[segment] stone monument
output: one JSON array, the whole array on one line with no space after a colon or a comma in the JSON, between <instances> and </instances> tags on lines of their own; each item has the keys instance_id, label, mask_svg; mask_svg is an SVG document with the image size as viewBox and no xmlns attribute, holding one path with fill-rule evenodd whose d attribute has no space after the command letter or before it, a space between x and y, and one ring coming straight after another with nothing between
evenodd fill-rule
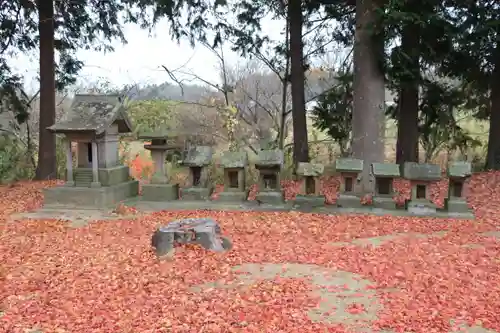
<instances>
[{"instance_id":1,"label":"stone monument","mask_svg":"<svg viewBox=\"0 0 500 333\"><path fill-rule=\"evenodd\" d=\"M192 146L185 152L185 156L182 162L183 165L189 168L188 185L187 187L181 189L181 196L182 200L209 200L213 190L213 187L209 184L208 169L207 167L211 164L213 152L212 147L206 146Z\"/></svg>"},{"instance_id":2,"label":"stone monument","mask_svg":"<svg viewBox=\"0 0 500 333\"><path fill-rule=\"evenodd\" d=\"M142 184L142 198L146 201L168 201L177 200L179 197L179 185L169 183L165 168L165 161L166 155L169 150L179 150L184 148L176 144L176 137L172 135L169 135L167 131L157 131L159 132L143 133L137 137L142 140L151 140L151 144L144 145L144 148L150 151L154 164L154 173L151 178L149 184Z\"/></svg>"},{"instance_id":3,"label":"stone monument","mask_svg":"<svg viewBox=\"0 0 500 333\"><path fill-rule=\"evenodd\" d=\"M224 174L224 188L223 192L219 193L218 200L226 202L239 202L246 201L248 196L248 192L246 189L246 180L245 169L248 164L248 156L246 152L225 152L222 157L220 163L223 168Z\"/></svg>"},{"instance_id":4,"label":"stone monument","mask_svg":"<svg viewBox=\"0 0 500 333\"><path fill-rule=\"evenodd\" d=\"M158 228L153 235L151 243L158 257L172 256L175 244L197 244L208 250L220 252L230 250L232 245L228 238L221 236L221 230L216 221L210 218L189 218L170 222L167 226Z\"/></svg>"},{"instance_id":5,"label":"stone monument","mask_svg":"<svg viewBox=\"0 0 500 333\"><path fill-rule=\"evenodd\" d=\"M373 205L375 208L390 209L396 209L396 204L394 200L393 180L400 177L400 168L398 164L388 163L372 163L372 174L374 178L375 182L375 192L373 198Z\"/></svg>"},{"instance_id":6,"label":"stone monument","mask_svg":"<svg viewBox=\"0 0 500 333\"><path fill-rule=\"evenodd\" d=\"M472 168L470 162L454 162L448 167L449 187L448 197L445 201L445 208L448 212L459 213L472 213L466 201L464 193L464 184L467 179L472 175Z\"/></svg>"},{"instance_id":7,"label":"stone monument","mask_svg":"<svg viewBox=\"0 0 500 333\"><path fill-rule=\"evenodd\" d=\"M129 167L120 165L119 152L119 135L132 132L132 127L121 99L118 95L86 95L76 94L69 112L59 121L47 128L52 132L65 135L66 165L67 176L65 185L51 188L44 190L44 204L49 205L58 205L84 207L108 207L118 202L138 194L138 182L129 177ZM77 143L77 166L73 171L72 141Z\"/></svg>"},{"instance_id":8,"label":"stone monument","mask_svg":"<svg viewBox=\"0 0 500 333\"><path fill-rule=\"evenodd\" d=\"M298 163L296 173L300 177L302 181L301 186L301 194L297 194L294 204L300 207L320 207L324 206L325 202L325 196L320 194L321 192L321 182L320 178L324 172L324 165L320 164L312 163L305 163L302 162Z\"/></svg>"},{"instance_id":9,"label":"stone monument","mask_svg":"<svg viewBox=\"0 0 500 333\"><path fill-rule=\"evenodd\" d=\"M362 208L361 199L362 195L359 184L358 178L363 169L363 160L350 158L341 158L336 160L335 170L341 175L341 180L337 202L337 206L347 208Z\"/></svg>"},{"instance_id":10,"label":"stone monument","mask_svg":"<svg viewBox=\"0 0 500 333\"><path fill-rule=\"evenodd\" d=\"M421 164L413 162L405 162L403 168L403 177L411 181L411 198L406 201L406 208L410 213L418 215L435 214L436 212L436 205L430 201L430 185L435 182L439 181L441 178L441 170L439 165L429 164Z\"/></svg>"},{"instance_id":11,"label":"stone monument","mask_svg":"<svg viewBox=\"0 0 500 333\"><path fill-rule=\"evenodd\" d=\"M262 150L258 152L257 158L255 163L255 167L259 172L258 194L257 194L256 199L259 203L266 204L277 204L279 205L284 203L284 196L281 187L280 173L284 162L284 155L282 150Z\"/></svg>"}]
</instances>

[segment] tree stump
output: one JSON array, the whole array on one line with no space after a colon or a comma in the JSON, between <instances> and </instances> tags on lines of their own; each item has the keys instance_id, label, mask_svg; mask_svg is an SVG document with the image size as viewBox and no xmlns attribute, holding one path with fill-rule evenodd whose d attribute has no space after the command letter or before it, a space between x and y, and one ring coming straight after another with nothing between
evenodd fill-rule
<instances>
[{"instance_id":1,"label":"tree stump","mask_svg":"<svg viewBox=\"0 0 500 333\"><path fill-rule=\"evenodd\" d=\"M174 221L163 227L158 228L152 236L152 245L158 257L162 257L173 253L176 244L197 244L208 250L219 252L227 251L232 248L232 243L228 238L221 236L221 229L215 220L208 218L188 218Z\"/></svg>"}]
</instances>

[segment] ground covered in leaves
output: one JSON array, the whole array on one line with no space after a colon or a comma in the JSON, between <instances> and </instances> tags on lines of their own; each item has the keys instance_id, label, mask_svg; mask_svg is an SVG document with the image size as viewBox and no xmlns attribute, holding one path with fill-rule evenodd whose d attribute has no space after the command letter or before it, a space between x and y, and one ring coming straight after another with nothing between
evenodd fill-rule
<instances>
[{"instance_id":1,"label":"ground covered in leaves","mask_svg":"<svg viewBox=\"0 0 500 333\"><path fill-rule=\"evenodd\" d=\"M178 332L270 332L444 332L475 327L481 332L500 332L500 244L495 237L500 229L500 173L477 174L468 182L468 200L477 217L477 221L380 216L331 216L296 213L211 212L205 211L175 212L159 212L129 220L97 221L80 228L72 228L65 222L52 220L12 221L11 214L36 208L42 204L41 188L52 185L47 183L24 183L0 188L0 332L15 333L35 329L45 332L101 332L105 333ZM179 248L172 261L157 261L150 247L150 236L157 226L183 217L213 217L219 222L224 233L232 239L235 248L227 254L210 253L194 246ZM446 181L434 188L434 200L440 203L446 190ZM331 202L335 200L335 179L324 191ZM408 185L401 181L397 183L401 198L408 194ZM297 184L286 183L287 197L293 197Z\"/></svg>"}]
</instances>

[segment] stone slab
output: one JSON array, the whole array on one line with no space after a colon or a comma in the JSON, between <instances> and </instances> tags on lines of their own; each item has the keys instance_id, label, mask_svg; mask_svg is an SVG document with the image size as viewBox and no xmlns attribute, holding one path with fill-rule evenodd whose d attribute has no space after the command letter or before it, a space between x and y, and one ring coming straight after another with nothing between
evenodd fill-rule
<instances>
[{"instance_id":1,"label":"stone slab","mask_svg":"<svg viewBox=\"0 0 500 333\"><path fill-rule=\"evenodd\" d=\"M194 146L189 148L184 159L182 163L184 166L191 167L201 167L206 166L210 164L212 160L213 148L209 146Z\"/></svg>"},{"instance_id":2,"label":"stone slab","mask_svg":"<svg viewBox=\"0 0 500 333\"><path fill-rule=\"evenodd\" d=\"M324 165L316 163L309 163L299 162L297 166L297 170L296 171L297 175L302 176L319 177L323 175L324 171Z\"/></svg>"},{"instance_id":3,"label":"stone slab","mask_svg":"<svg viewBox=\"0 0 500 333\"><path fill-rule=\"evenodd\" d=\"M247 201L248 196L249 192L247 191L228 191L226 192L222 192L218 193L218 196L217 201L226 202L243 202Z\"/></svg>"},{"instance_id":4,"label":"stone slab","mask_svg":"<svg viewBox=\"0 0 500 333\"><path fill-rule=\"evenodd\" d=\"M298 207L305 208L321 207L325 205L325 196L321 195L317 196L313 195L304 195L298 194L295 199L294 202L294 206Z\"/></svg>"},{"instance_id":5,"label":"stone slab","mask_svg":"<svg viewBox=\"0 0 500 333\"><path fill-rule=\"evenodd\" d=\"M223 156L221 158L220 163L223 168L245 168L248 164L248 154L245 152L224 152Z\"/></svg>"},{"instance_id":6,"label":"stone slab","mask_svg":"<svg viewBox=\"0 0 500 333\"><path fill-rule=\"evenodd\" d=\"M179 199L179 184L143 184L142 187L142 195L144 200L151 201L170 201Z\"/></svg>"},{"instance_id":7,"label":"stone slab","mask_svg":"<svg viewBox=\"0 0 500 333\"><path fill-rule=\"evenodd\" d=\"M471 176L472 174L472 167L470 162L458 161L450 164L448 168L447 173L450 178L466 178Z\"/></svg>"},{"instance_id":8,"label":"stone slab","mask_svg":"<svg viewBox=\"0 0 500 333\"><path fill-rule=\"evenodd\" d=\"M339 194L336 202L338 207L349 208L362 208L363 206L361 203L361 199L359 196L353 195L343 194Z\"/></svg>"},{"instance_id":9,"label":"stone slab","mask_svg":"<svg viewBox=\"0 0 500 333\"><path fill-rule=\"evenodd\" d=\"M210 200L213 190L213 188L191 187L187 187L189 188L181 188L180 192L181 194L181 199L184 200L190 200L199 201Z\"/></svg>"},{"instance_id":10,"label":"stone slab","mask_svg":"<svg viewBox=\"0 0 500 333\"><path fill-rule=\"evenodd\" d=\"M263 191L258 193L256 197L256 201L260 203L272 205L282 205L285 201L283 192L279 191Z\"/></svg>"},{"instance_id":11,"label":"stone slab","mask_svg":"<svg viewBox=\"0 0 500 333\"><path fill-rule=\"evenodd\" d=\"M256 168L265 167L263 168L270 167L282 167L284 163L284 154L282 150L262 150L258 152L257 157L255 164Z\"/></svg>"},{"instance_id":12,"label":"stone slab","mask_svg":"<svg viewBox=\"0 0 500 333\"><path fill-rule=\"evenodd\" d=\"M372 163L372 173L375 177L384 178L393 178L400 177L400 167L398 164L390 163Z\"/></svg>"},{"instance_id":13,"label":"stone slab","mask_svg":"<svg viewBox=\"0 0 500 333\"><path fill-rule=\"evenodd\" d=\"M424 164L413 162L405 162L403 166L403 171L402 173L403 177L409 180L433 181L437 181L441 179L441 169L439 165L431 164Z\"/></svg>"},{"instance_id":14,"label":"stone slab","mask_svg":"<svg viewBox=\"0 0 500 333\"><path fill-rule=\"evenodd\" d=\"M75 187L59 186L48 188L43 190L45 205L63 205L69 208L73 207L78 208L85 207L102 208L114 206L119 202L138 195L139 187L139 182L134 180L111 186L91 187Z\"/></svg>"},{"instance_id":15,"label":"stone slab","mask_svg":"<svg viewBox=\"0 0 500 333\"><path fill-rule=\"evenodd\" d=\"M304 208L294 205L292 201L283 202L280 204L272 204L260 203L255 200L250 200L239 203L235 202L205 201L194 201L180 200L168 202L148 202L139 197L135 197L124 202L127 206L134 207L140 211L151 212L166 210L176 211L193 210L225 211L266 212L285 212L292 211L319 214L336 215L371 215L382 216L387 215L394 216L429 217L440 218L475 219L474 214L470 213L455 213L438 210L434 213L422 214L413 214L404 209L391 210L378 208L371 206L363 206L355 208L349 207L339 207L335 205L326 204L321 207Z\"/></svg>"},{"instance_id":16,"label":"stone slab","mask_svg":"<svg viewBox=\"0 0 500 333\"><path fill-rule=\"evenodd\" d=\"M344 173L359 173L363 171L363 160L359 159L347 158L340 158L335 161L335 168L337 172Z\"/></svg>"}]
</instances>

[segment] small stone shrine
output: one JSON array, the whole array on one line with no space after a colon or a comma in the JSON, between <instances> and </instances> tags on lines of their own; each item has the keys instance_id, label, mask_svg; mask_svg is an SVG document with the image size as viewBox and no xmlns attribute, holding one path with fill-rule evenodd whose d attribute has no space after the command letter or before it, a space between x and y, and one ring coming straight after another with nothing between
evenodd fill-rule
<instances>
[{"instance_id":1,"label":"small stone shrine","mask_svg":"<svg viewBox=\"0 0 500 333\"><path fill-rule=\"evenodd\" d=\"M294 204L301 207L320 207L324 206L325 202L325 196L320 194L321 192L321 182L320 178L324 172L324 165L320 164L312 163L305 163L301 162L298 163L296 173L302 179L301 186L301 194L297 194Z\"/></svg>"},{"instance_id":2,"label":"small stone shrine","mask_svg":"<svg viewBox=\"0 0 500 333\"><path fill-rule=\"evenodd\" d=\"M416 215L435 214L436 212L436 205L430 201L430 185L435 182L439 181L441 178L441 169L439 165L429 164L421 164L413 162L405 162L403 168L403 177L411 181L411 199L406 201L406 209L411 213Z\"/></svg>"},{"instance_id":3,"label":"small stone shrine","mask_svg":"<svg viewBox=\"0 0 500 333\"><path fill-rule=\"evenodd\" d=\"M282 150L260 150L258 153L255 163L255 167L259 172L258 194L257 194L256 199L259 203L266 204L277 204L279 205L284 203L284 196L281 187L280 173L284 162L284 155Z\"/></svg>"},{"instance_id":4,"label":"small stone shrine","mask_svg":"<svg viewBox=\"0 0 500 333\"><path fill-rule=\"evenodd\" d=\"M350 158L341 158L336 160L335 170L341 175L341 180L338 198L337 199L337 206L348 208L358 208L362 207L361 200L362 193L360 191L358 179L359 175L363 170L363 160Z\"/></svg>"},{"instance_id":5,"label":"small stone shrine","mask_svg":"<svg viewBox=\"0 0 500 333\"><path fill-rule=\"evenodd\" d=\"M120 165L119 152L119 135L132 132L132 127L124 107L118 95L76 95L69 111L62 119L48 128L51 132L65 135L66 163L67 176L65 185L51 188L44 190L44 204L49 205L59 205L83 207L108 207L118 202L138 194L138 182L130 179L128 166ZM77 142L76 167L73 171L72 142Z\"/></svg>"},{"instance_id":6,"label":"small stone shrine","mask_svg":"<svg viewBox=\"0 0 500 333\"><path fill-rule=\"evenodd\" d=\"M455 162L448 166L449 190L448 197L445 201L445 208L448 212L459 213L469 213L471 212L466 201L464 193L464 186L465 182L472 174L472 168L470 162Z\"/></svg>"},{"instance_id":7,"label":"small stone shrine","mask_svg":"<svg viewBox=\"0 0 500 333\"><path fill-rule=\"evenodd\" d=\"M246 180L245 169L248 164L248 156L246 152L225 152L222 157L220 163L224 173L224 188L223 192L219 193L218 198L219 201L232 202L239 202L246 201L248 196L248 192L246 189Z\"/></svg>"},{"instance_id":8,"label":"small stone shrine","mask_svg":"<svg viewBox=\"0 0 500 333\"><path fill-rule=\"evenodd\" d=\"M137 137L141 140L151 140L151 144L144 145L144 148L150 151L154 164L154 173L149 184L142 184L142 198L146 201L169 201L179 199L179 185L169 183L165 168L165 163L166 155L169 150L181 150L182 146L176 145L175 141L176 137L167 133L166 131L160 132L142 133Z\"/></svg>"},{"instance_id":9,"label":"small stone shrine","mask_svg":"<svg viewBox=\"0 0 500 333\"><path fill-rule=\"evenodd\" d=\"M398 164L390 163L372 163L371 167L371 171L375 181L375 192L373 198L373 205L375 208L390 209L396 209L396 204L394 200L393 180L400 177L400 168Z\"/></svg>"},{"instance_id":10,"label":"small stone shrine","mask_svg":"<svg viewBox=\"0 0 500 333\"><path fill-rule=\"evenodd\" d=\"M231 250L232 245L228 238L221 236L221 230L216 221L210 218L189 218L170 222L167 226L158 228L153 234L151 243L158 257L172 256L174 253L174 246L177 244L197 244L208 250L219 252Z\"/></svg>"},{"instance_id":11,"label":"small stone shrine","mask_svg":"<svg viewBox=\"0 0 500 333\"><path fill-rule=\"evenodd\" d=\"M182 200L209 200L213 190L212 186L209 184L208 167L212 160L213 151L212 147L206 146L192 146L185 152L185 156L181 164L189 168L188 185L187 187L181 189L181 196Z\"/></svg>"}]
</instances>

